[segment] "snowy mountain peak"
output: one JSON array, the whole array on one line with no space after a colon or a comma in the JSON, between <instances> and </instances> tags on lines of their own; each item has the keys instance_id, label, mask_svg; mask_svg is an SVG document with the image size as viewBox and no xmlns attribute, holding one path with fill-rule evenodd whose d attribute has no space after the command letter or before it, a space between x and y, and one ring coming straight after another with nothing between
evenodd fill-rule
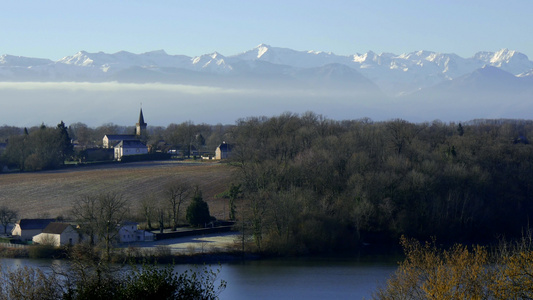
<instances>
[{"instance_id":1,"label":"snowy mountain peak","mask_svg":"<svg viewBox=\"0 0 533 300\"><path fill-rule=\"evenodd\" d=\"M353 55L352 60L354 62L359 63L363 63L368 62L375 61L378 56L377 54L372 51L368 51L368 52L362 55L357 54Z\"/></svg>"},{"instance_id":2,"label":"snowy mountain peak","mask_svg":"<svg viewBox=\"0 0 533 300\"><path fill-rule=\"evenodd\" d=\"M208 55L213 59L224 59L225 57L219 53L218 52L214 52L211 54Z\"/></svg>"},{"instance_id":3,"label":"snowy mountain peak","mask_svg":"<svg viewBox=\"0 0 533 300\"><path fill-rule=\"evenodd\" d=\"M79 51L79 52L72 56L67 56L63 58L58 61L60 63L74 65L86 66L90 66L92 65L94 61L89 57L90 55L91 54L85 51Z\"/></svg>"},{"instance_id":4,"label":"snowy mountain peak","mask_svg":"<svg viewBox=\"0 0 533 300\"><path fill-rule=\"evenodd\" d=\"M508 62L514 56L516 52L517 51L511 51L505 48L506 49L502 49L494 53L494 54L490 60L491 63L498 63L504 61Z\"/></svg>"},{"instance_id":5,"label":"snowy mountain peak","mask_svg":"<svg viewBox=\"0 0 533 300\"><path fill-rule=\"evenodd\" d=\"M215 73L228 73L233 69L231 65L226 64L225 57L217 52L213 53L195 57L191 59L192 64L194 69L200 71L207 71Z\"/></svg>"},{"instance_id":6,"label":"snowy mountain peak","mask_svg":"<svg viewBox=\"0 0 533 300\"><path fill-rule=\"evenodd\" d=\"M139 54L123 51L110 54L102 52L92 53L83 50L71 56L67 56L55 62L44 59L27 58L8 55L0 55L0 75L3 80L18 80L22 78L31 78L37 80L85 80L94 81L117 80L121 78L126 81L134 78L138 81L155 79L170 82L181 76L182 72L199 72L193 78L213 78L227 74L233 74L236 78L243 74L259 78L267 74L273 78L284 78L294 73L303 78L308 78L307 73L314 72L315 76L326 76L331 79L338 78L355 71L373 81L383 91L390 95L409 93L464 76L486 65L500 69L515 76L530 77L533 69L533 63L523 54L514 50L502 49L496 52L479 52L470 58L462 58L455 54L448 54L424 50L401 54L386 53L376 54L372 50L363 54L343 55L320 51L301 51L262 44L245 52L227 57L217 52L191 57L183 55L169 55L163 49ZM28 70L21 71L22 67ZM192 73L187 73L186 78Z\"/></svg>"},{"instance_id":7,"label":"snowy mountain peak","mask_svg":"<svg viewBox=\"0 0 533 300\"><path fill-rule=\"evenodd\" d=\"M325 55L330 56L335 54L332 52L318 51L312 50L307 51L308 54L321 55Z\"/></svg>"},{"instance_id":8,"label":"snowy mountain peak","mask_svg":"<svg viewBox=\"0 0 533 300\"><path fill-rule=\"evenodd\" d=\"M502 69L515 75L517 75L527 71L533 68L533 62L529 61L528 57L526 55L514 50L502 49L494 53L485 53L481 56L479 56L484 62L491 65Z\"/></svg>"},{"instance_id":9,"label":"snowy mountain peak","mask_svg":"<svg viewBox=\"0 0 533 300\"><path fill-rule=\"evenodd\" d=\"M271 47L271 46L264 44L260 44L254 49L257 49L257 59L261 58Z\"/></svg>"}]
</instances>

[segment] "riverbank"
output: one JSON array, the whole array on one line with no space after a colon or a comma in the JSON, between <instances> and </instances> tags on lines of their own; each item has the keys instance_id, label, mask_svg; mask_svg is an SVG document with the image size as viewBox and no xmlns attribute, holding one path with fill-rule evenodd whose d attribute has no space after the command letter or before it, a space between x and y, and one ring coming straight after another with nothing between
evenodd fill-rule
<instances>
[{"instance_id":1,"label":"riverbank","mask_svg":"<svg viewBox=\"0 0 533 300\"><path fill-rule=\"evenodd\" d=\"M242 239L240 233L225 230L225 232L209 233L214 231L206 230L204 235L197 232L195 236L185 232L181 237L167 238L146 242L122 243L117 245L113 250L113 260L118 261L132 260L137 261L156 261L159 263L209 263L230 262L240 260L258 259L262 256L256 254L244 253L239 250L243 248L239 243ZM30 245L20 244L0 243L0 257L11 258L37 258L60 259L68 259L72 250L81 246L67 247L61 247L57 248L45 245Z\"/></svg>"},{"instance_id":2,"label":"riverbank","mask_svg":"<svg viewBox=\"0 0 533 300\"><path fill-rule=\"evenodd\" d=\"M116 245L112 252L114 261L119 262L129 261L186 264L212 264L228 262L284 258L295 259L304 257L308 259L335 257L395 257L396 262L402 260L402 253L401 248L381 245L368 245L349 251L338 253L328 253L301 255L295 256L272 253L257 253L243 252L243 241L241 232L230 231L225 228L221 229L213 228L214 229L188 230L159 234L157 240L152 241L123 243ZM43 245L23 245L0 243L0 257L17 258L39 258L68 259L73 248L65 247L59 248ZM245 244L247 250L249 245Z\"/></svg>"}]
</instances>

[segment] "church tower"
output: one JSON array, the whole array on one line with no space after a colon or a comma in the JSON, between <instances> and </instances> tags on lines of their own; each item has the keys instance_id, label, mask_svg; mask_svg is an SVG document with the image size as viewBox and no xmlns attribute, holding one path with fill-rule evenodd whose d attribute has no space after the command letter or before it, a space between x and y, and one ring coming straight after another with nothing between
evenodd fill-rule
<instances>
[{"instance_id":1,"label":"church tower","mask_svg":"<svg viewBox=\"0 0 533 300\"><path fill-rule=\"evenodd\" d=\"M136 122L136 135L137 137L141 137L145 132L147 127L147 123L144 122L143 112L142 111L142 107L140 110L139 120L137 124Z\"/></svg>"}]
</instances>

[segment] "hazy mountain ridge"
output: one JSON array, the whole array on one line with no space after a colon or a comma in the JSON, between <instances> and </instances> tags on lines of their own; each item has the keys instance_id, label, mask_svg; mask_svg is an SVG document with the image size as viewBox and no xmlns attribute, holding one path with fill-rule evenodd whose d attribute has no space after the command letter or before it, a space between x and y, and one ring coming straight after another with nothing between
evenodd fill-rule
<instances>
[{"instance_id":1,"label":"hazy mountain ridge","mask_svg":"<svg viewBox=\"0 0 533 300\"><path fill-rule=\"evenodd\" d=\"M67 56L57 61L8 55L0 55L0 81L74 81L103 82L110 81L143 83L154 82L200 85L222 85L237 86L248 85L259 87L269 84L287 87L293 86L311 88L329 87L344 88L368 93L373 92L382 95L381 90L389 95L408 95L436 87L443 89L447 81L455 81L487 65L509 73L513 77L508 82L516 80L531 84L533 76L533 63L526 55L513 50L503 49L496 52L480 51L470 58L463 58L455 54L440 53L431 51L419 51L397 55L390 53L377 54L371 51L366 53L343 56L329 52L313 51L300 51L261 44L253 49L231 56L225 56L216 52L193 57L182 55L170 55L162 50L136 54L125 51L109 54L103 52L93 53L81 51L71 56ZM489 77L495 74L484 74Z\"/></svg>"}]
</instances>

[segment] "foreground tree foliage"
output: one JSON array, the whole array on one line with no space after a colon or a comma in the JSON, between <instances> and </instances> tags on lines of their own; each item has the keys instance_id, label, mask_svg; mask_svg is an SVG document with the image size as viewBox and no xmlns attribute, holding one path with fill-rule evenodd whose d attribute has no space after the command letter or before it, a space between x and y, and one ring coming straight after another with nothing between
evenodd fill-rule
<instances>
[{"instance_id":1,"label":"foreground tree foliage","mask_svg":"<svg viewBox=\"0 0 533 300\"><path fill-rule=\"evenodd\" d=\"M275 117L255 117L239 120L233 129L231 143L235 145L231 162L239 169L237 181L244 193L237 214L252 235L256 249L283 253L292 252L323 252L349 249L361 243L395 243L403 233L423 240L435 235L443 242L489 242L499 236L516 237L528 226L528 218L533 214L533 147L528 140L533 134L533 122L520 120L479 120L461 124L435 122L416 124L401 120L376 122L366 119L350 121L334 121L312 113L300 115L288 113Z\"/></svg>"},{"instance_id":2,"label":"foreground tree foliage","mask_svg":"<svg viewBox=\"0 0 533 300\"><path fill-rule=\"evenodd\" d=\"M496 251L490 252L485 248L480 246L468 247L457 244L447 251L436 247L435 242L422 244L415 240L402 237L401 241L406 257L397 270L388 281L386 286L381 288L372 296L376 299L531 299L533 295L533 251L531 239L524 240L508 249L505 245Z\"/></svg>"},{"instance_id":3,"label":"foreground tree foliage","mask_svg":"<svg viewBox=\"0 0 533 300\"><path fill-rule=\"evenodd\" d=\"M59 299L72 300L78 300L111 299L115 300L168 299L176 299L211 300L218 299L218 295L225 289L226 282L217 278L218 272L206 267L179 273L174 270L172 266L155 266L151 265L131 266L119 269L115 266L104 264L100 261L91 263L77 261L70 264L67 269L55 269L51 272L45 272L39 268L23 267L12 269L3 269L0 265L0 298L8 300L24 300L28 299L45 300L55 300Z\"/></svg>"}]
</instances>

